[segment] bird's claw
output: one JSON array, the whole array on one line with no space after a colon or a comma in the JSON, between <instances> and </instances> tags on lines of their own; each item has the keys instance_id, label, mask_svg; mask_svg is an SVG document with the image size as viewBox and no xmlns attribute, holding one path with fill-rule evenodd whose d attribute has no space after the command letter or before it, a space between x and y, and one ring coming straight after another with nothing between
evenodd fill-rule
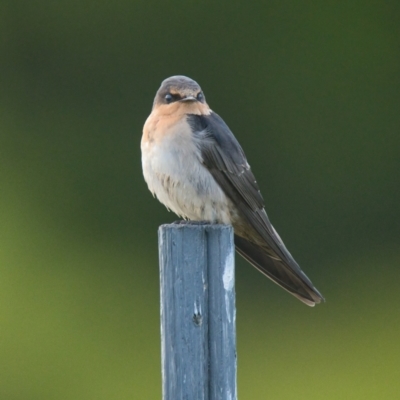
<instances>
[{"instance_id":1,"label":"bird's claw","mask_svg":"<svg viewBox=\"0 0 400 400\"><path fill-rule=\"evenodd\" d=\"M184 220L179 220L172 222L172 224L181 225L207 225L212 224L211 222L207 221L202 221Z\"/></svg>"}]
</instances>

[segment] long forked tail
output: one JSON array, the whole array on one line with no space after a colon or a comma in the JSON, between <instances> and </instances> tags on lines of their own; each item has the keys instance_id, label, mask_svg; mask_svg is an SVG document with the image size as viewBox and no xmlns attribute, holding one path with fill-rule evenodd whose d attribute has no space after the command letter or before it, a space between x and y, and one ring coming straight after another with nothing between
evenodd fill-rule
<instances>
[{"instance_id":1,"label":"long forked tail","mask_svg":"<svg viewBox=\"0 0 400 400\"><path fill-rule=\"evenodd\" d=\"M247 240L239 236L235 235L235 244L237 252L242 256L261 272L277 284L307 305L312 307L325 299L318 290L313 285L309 278L303 272L294 260L292 266L287 265L284 261L273 259L268 254L262 247L258 246Z\"/></svg>"}]
</instances>

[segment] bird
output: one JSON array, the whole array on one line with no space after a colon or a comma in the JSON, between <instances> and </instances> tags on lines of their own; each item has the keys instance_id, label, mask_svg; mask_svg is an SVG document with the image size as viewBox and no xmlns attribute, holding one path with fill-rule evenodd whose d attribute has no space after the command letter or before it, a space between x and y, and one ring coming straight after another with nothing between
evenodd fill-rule
<instances>
[{"instance_id":1,"label":"bird","mask_svg":"<svg viewBox=\"0 0 400 400\"><path fill-rule=\"evenodd\" d=\"M257 182L241 146L223 119L209 108L203 91L197 82L185 76L177 75L165 79L156 93L151 112L144 125L141 146L143 176L149 189L156 198L170 210L185 220L232 225L234 230L234 240L236 251L258 270L274 282L308 306L313 306L325 300L299 266L290 253L270 221L265 210L264 201Z\"/></svg>"}]
</instances>

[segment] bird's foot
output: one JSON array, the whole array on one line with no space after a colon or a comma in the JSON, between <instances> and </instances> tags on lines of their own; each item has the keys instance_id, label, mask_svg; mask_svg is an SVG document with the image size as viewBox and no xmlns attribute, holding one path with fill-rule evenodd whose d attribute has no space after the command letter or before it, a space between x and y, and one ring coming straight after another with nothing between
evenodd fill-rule
<instances>
[{"instance_id":1,"label":"bird's foot","mask_svg":"<svg viewBox=\"0 0 400 400\"><path fill-rule=\"evenodd\" d=\"M184 220L179 220L175 221L171 224L184 225L208 225L213 223L209 221L202 221Z\"/></svg>"}]
</instances>

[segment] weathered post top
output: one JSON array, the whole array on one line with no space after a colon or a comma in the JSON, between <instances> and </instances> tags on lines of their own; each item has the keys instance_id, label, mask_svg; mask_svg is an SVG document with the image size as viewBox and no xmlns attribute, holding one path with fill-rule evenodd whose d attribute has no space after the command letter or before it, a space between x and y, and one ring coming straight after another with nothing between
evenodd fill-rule
<instances>
[{"instance_id":1,"label":"weathered post top","mask_svg":"<svg viewBox=\"0 0 400 400\"><path fill-rule=\"evenodd\" d=\"M235 319L234 256L233 229L229 225L198 224L188 223L164 225L159 228L159 253L160 263L161 313L162 368L163 400L237 400L236 377L236 336Z\"/></svg>"}]
</instances>

